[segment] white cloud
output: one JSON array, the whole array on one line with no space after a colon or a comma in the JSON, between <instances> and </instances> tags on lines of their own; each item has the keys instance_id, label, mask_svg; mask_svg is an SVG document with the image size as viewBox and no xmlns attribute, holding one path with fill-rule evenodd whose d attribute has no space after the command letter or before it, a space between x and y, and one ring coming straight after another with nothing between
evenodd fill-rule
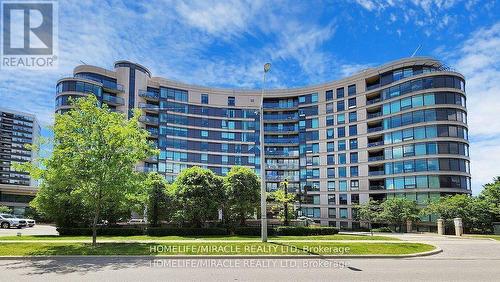
<instances>
[{"instance_id":1,"label":"white cloud","mask_svg":"<svg viewBox=\"0 0 500 282\"><path fill-rule=\"evenodd\" d=\"M466 77L466 84L468 117L469 133L471 144L470 152L473 187L475 193L479 192L482 185L490 181L494 177L500 175L500 170L497 165L500 154L500 107L500 86L498 82L500 77L500 31L500 22L489 27L480 29L471 34L463 44L456 49L444 54L453 66Z\"/></svg>"}]
</instances>

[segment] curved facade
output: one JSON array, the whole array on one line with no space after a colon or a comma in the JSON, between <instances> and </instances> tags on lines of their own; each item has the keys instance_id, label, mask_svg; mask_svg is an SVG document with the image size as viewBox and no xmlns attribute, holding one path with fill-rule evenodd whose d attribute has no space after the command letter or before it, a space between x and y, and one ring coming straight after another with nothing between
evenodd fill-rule
<instances>
[{"instance_id":1,"label":"curved facade","mask_svg":"<svg viewBox=\"0 0 500 282\"><path fill-rule=\"evenodd\" d=\"M313 218L322 224L354 229L360 224L353 221L353 205L364 202L370 198L382 200L392 197L406 197L423 204L447 194L470 193L469 148L464 77L431 58L406 58L333 82L296 89L266 90L264 95L265 169L267 190L274 191L285 178L289 183L289 190L300 195L297 207L299 213ZM151 72L143 66L126 61L118 61L113 71L87 65L75 67L73 78L62 79L57 83L56 112L63 112L68 109L68 97L85 95L92 93L113 110L129 115L134 107L145 111L141 120L162 153L156 158L146 160L141 169L160 172L171 181L180 170L195 165L208 168L221 175L227 173L232 165L248 166L260 172L259 116L260 90L219 89L186 84L151 76ZM433 218L422 218L423 227Z\"/></svg>"}]
</instances>

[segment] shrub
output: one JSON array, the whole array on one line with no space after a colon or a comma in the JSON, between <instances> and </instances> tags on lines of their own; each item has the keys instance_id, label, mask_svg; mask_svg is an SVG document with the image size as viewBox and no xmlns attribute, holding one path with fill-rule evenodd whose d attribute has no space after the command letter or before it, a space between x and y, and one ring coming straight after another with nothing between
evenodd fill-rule
<instances>
[{"instance_id":1,"label":"shrub","mask_svg":"<svg viewBox=\"0 0 500 282\"><path fill-rule=\"evenodd\" d=\"M236 227L234 231L235 236L236 235L245 236L261 236L261 227L254 226L252 227ZM276 234L276 230L274 228L268 227L268 235L271 236Z\"/></svg>"},{"instance_id":2,"label":"shrub","mask_svg":"<svg viewBox=\"0 0 500 282\"><path fill-rule=\"evenodd\" d=\"M144 230L141 228L129 228L131 227L119 228L114 227L112 228L97 228L97 235L120 236L131 236L144 235ZM57 230L59 233L59 235L72 236L92 236L92 228L86 227L88 228L70 228L58 227Z\"/></svg>"},{"instance_id":3,"label":"shrub","mask_svg":"<svg viewBox=\"0 0 500 282\"><path fill-rule=\"evenodd\" d=\"M281 236L305 236L326 235L333 235L338 233L339 232L338 228L332 227L282 227L284 226L276 228L276 235Z\"/></svg>"},{"instance_id":4,"label":"shrub","mask_svg":"<svg viewBox=\"0 0 500 282\"><path fill-rule=\"evenodd\" d=\"M150 227L146 229L146 234L150 236L210 236L219 235L221 236L229 234L226 228L170 228L154 227Z\"/></svg>"}]
</instances>

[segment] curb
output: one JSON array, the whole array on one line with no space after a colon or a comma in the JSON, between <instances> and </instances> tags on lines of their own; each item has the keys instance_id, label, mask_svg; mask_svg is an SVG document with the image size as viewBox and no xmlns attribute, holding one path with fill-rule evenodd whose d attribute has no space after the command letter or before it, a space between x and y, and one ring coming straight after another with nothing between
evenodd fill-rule
<instances>
[{"instance_id":1,"label":"curb","mask_svg":"<svg viewBox=\"0 0 500 282\"><path fill-rule=\"evenodd\" d=\"M119 259L126 258L149 259L229 259L399 259L421 257L434 255L443 252L442 248L436 247L436 249L430 251L412 254L394 255L160 255L156 256L140 255L90 255L86 256L82 255L72 255L34 256L0 256L0 260L11 260L15 259L32 260L41 260L61 258L77 259L94 258L108 258Z\"/></svg>"}]
</instances>

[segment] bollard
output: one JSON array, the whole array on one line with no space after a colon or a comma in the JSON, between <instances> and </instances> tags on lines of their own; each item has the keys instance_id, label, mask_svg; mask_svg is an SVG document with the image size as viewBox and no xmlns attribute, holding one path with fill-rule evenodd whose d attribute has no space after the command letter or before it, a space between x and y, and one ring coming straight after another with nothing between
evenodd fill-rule
<instances>
[{"instance_id":1,"label":"bollard","mask_svg":"<svg viewBox=\"0 0 500 282\"><path fill-rule=\"evenodd\" d=\"M463 232L463 226L462 219L460 218L454 218L455 234L457 236L462 236Z\"/></svg>"},{"instance_id":2,"label":"bollard","mask_svg":"<svg viewBox=\"0 0 500 282\"><path fill-rule=\"evenodd\" d=\"M445 234L444 230L445 232L444 225L444 219L437 219L437 227L438 235L443 235Z\"/></svg>"},{"instance_id":3,"label":"bollard","mask_svg":"<svg viewBox=\"0 0 500 282\"><path fill-rule=\"evenodd\" d=\"M413 221L410 220L406 221L406 231L407 233L411 233L412 231L412 222Z\"/></svg>"}]
</instances>

